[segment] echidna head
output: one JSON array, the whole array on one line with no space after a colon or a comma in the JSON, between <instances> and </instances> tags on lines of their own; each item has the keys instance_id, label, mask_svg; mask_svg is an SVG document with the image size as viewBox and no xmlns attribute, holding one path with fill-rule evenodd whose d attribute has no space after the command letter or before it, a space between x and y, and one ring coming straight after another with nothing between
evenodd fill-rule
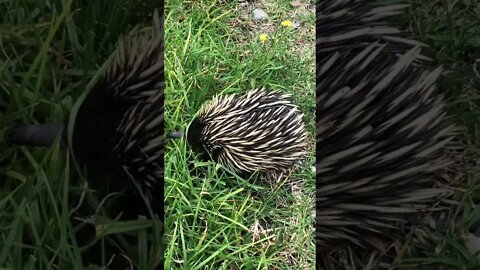
<instances>
[{"instance_id":1,"label":"echidna head","mask_svg":"<svg viewBox=\"0 0 480 270\"><path fill-rule=\"evenodd\" d=\"M199 147L200 143L200 129L199 131L201 124L199 118L195 118L190 125L187 130L186 138L187 136L187 141L190 146L195 152L199 151L201 147Z\"/></svg>"},{"instance_id":2,"label":"echidna head","mask_svg":"<svg viewBox=\"0 0 480 270\"><path fill-rule=\"evenodd\" d=\"M218 155L220 150L218 148L212 149L209 148L210 144L208 141L206 141L202 134L202 130L205 128L205 124L199 117L195 117L191 123L187 130L187 141L189 145L194 152L199 155L199 157L202 161L206 161L210 158L213 158L215 160Z\"/></svg>"}]
</instances>

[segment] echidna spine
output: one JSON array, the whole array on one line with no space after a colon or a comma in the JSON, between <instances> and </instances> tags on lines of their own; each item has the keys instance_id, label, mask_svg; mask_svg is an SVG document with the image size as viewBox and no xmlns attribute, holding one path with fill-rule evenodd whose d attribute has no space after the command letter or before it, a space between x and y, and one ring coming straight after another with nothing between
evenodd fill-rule
<instances>
[{"instance_id":1,"label":"echidna spine","mask_svg":"<svg viewBox=\"0 0 480 270\"><path fill-rule=\"evenodd\" d=\"M294 163L305 156L307 147L306 138L306 133L301 113L295 105L289 100L292 96L275 91L268 91L264 89L257 89L247 92L244 96L228 95L224 96L218 95L201 107L188 130L187 137L194 148L233 171L240 174L246 173L250 174L255 172L268 173L285 173L289 171Z\"/></svg>"}]
</instances>

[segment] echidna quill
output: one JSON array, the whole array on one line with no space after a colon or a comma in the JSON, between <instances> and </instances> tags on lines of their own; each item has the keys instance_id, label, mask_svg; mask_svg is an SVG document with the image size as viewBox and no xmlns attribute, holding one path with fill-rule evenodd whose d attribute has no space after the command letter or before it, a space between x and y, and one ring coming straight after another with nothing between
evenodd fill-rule
<instances>
[{"instance_id":1,"label":"echidna quill","mask_svg":"<svg viewBox=\"0 0 480 270\"><path fill-rule=\"evenodd\" d=\"M446 184L437 174L451 162L445 157L444 147L454 138L454 127L447 113L444 99L436 90L436 81L441 72L440 68L430 71L417 64L423 59L417 42L398 37L400 32L381 20L395 13L398 6L373 8L364 1L317 1L317 11L322 13L317 20L317 125L316 236L318 251L322 252L337 248L343 244L359 247L371 246L368 239L393 240L401 225L406 223L408 214L432 211L440 198L449 194Z\"/></svg>"},{"instance_id":2,"label":"echidna quill","mask_svg":"<svg viewBox=\"0 0 480 270\"><path fill-rule=\"evenodd\" d=\"M372 3L374 1L362 0L323 0L316 3L316 10L317 14L316 19L318 52L325 53L333 53L350 49L361 48L366 44L378 41L387 42L390 44L385 50L393 54L402 54L407 50L413 46L423 46L424 44L418 41L408 38L407 34L396 27L392 26L390 21L393 16L404 13L404 10L410 6L407 4L400 4L381 6L377 6ZM426 57L419 55L420 59Z\"/></svg>"},{"instance_id":3,"label":"echidna quill","mask_svg":"<svg viewBox=\"0 0 480 270\"><path fill-rule=\"evenodd\" d=\"M295 165L307 155L307 135L301 113L296 106L290 100L290 95L276 91L271 91L263 89L250 90L243 95L218 95L204 104L197 113L188 128L187 133L187 140L193 151L199 154L202 159L215 161L231 171L243 177L249 177L256 172L265 179L269 179L290 173Z\"/></svg>"},{"instance_id":4,"label":"echidna quill","mask_svg":"<svg viewBox=\"0 0 480 270\"><path fill-rule=\"evenodd\" d=\"M91 187L100 191L119 191L124 187L132 187L131 183L138 183L152 203L152 209L160 213L163 209L162 202L154 199L162 197L163 184L161 180L163 165L163 86L164 82L163 59L163 44L162 23L157 11L155 12L153 31L137 31L118 44L118 48L100 69L97 76L89 83L86 90L76 103L68 121L68 128L64 128L62 124L52 124L20 126L11 130L6 136L8 141L18 144L48 146L60 132L63 140L73 152L73 157ZM163 219L163 214L158 215Z\"/></svg>"}]
</instances>

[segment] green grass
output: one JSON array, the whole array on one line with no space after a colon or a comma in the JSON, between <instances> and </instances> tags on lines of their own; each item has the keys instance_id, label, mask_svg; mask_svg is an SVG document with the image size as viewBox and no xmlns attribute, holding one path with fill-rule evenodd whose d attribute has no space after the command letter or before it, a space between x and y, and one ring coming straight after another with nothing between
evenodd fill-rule
<instances>
[{"instance_id":1,"label":"green grass","mask_svg":"<svg viewBox=\"0 0 480 270\"><path fill-rule=\"evenodd\" d=\"M98 266L92 265L87 269L99 269L110 262L109 251L113 245L121 244L128 233L136 240L136 244L123 244L125 254L131 258L133 264L143 269L148 268L162 256L159 233L152 235L147 230L154 224L143 220L127 222L113 222L105 217L101 209L89 219L73 211L79 200L78 196L83 189L73 166L64 151L57 145L51 149L17 147L4 143L3 134L8 128L20 123L33 123L66 120L73 105L99 67L112 52L121 35L125 34L137 24L150 23L153 4L147 5L139 1L128 0L114 1L74 1L68 0L46 1L6 0L0 2L0 132L0 209L0 268L13 269L86 269L82 257L89 249L90 245L96 243L98 249L94 253L99 259ZM74 234L88 223L93 223L97 233L92 239L77 239ZM149 238L157 239L156 247L151 250Z\"/></svg>"},{"instance_id":2,"label":"green grass","mask_svg":"<svg viewBox=\"0 0 480 270\"><path fill-rule=\"evenodd\" d=\"M226 172L215 163L195 161L184 140L168 140L165 147L165 269L314 269L314 192L315 188L314 173L310 168L314 163L314 147L306 166L294 174L289 180L269 186L254 179L247 180L239 179ZM269 13L269 21L255 24L251 21L249 9L236 7L235 1L190 1L170 0L166 2L165 57L166 86L165 95L165 132L185 130L196 112L202 104L216 94L243 93L251 88L264 87L292 93L294 101L305 115L304 119L310 132L313 146L315 99L314 32L314 9L293 9L287 1L255 1L257 5ZM302 26L298 29L284 29L280 23L284 20L297 21ZM261 33L268 33L268 39L263 45L258 38ZM188 168L189 162L193 162L195 168L191 172Z\"/></svg>"}]
</instances>

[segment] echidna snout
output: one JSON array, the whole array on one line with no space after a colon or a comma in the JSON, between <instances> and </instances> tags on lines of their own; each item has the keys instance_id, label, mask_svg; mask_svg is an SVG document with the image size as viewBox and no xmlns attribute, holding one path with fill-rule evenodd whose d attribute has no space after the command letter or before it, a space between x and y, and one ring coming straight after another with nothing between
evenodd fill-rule
<instances>
[{"instance_id":1,"label":"echidna snout","mask_svg":"<svg viewBox=\"0 0 480 270\"><path fill-rule=\"evenodd\" d=\"M187 139L193 151L201 155L201 159L210 159L241 175L250 175L258 171L264 178L290 172L295 164L306 155L307 147L307 135L300 111L290 100L290 96L276 91L268 91L264 89L252 90L241 96L233 95L217 96L202 106L190 125L187 132Z\"/></svg>"}]
</instances>

